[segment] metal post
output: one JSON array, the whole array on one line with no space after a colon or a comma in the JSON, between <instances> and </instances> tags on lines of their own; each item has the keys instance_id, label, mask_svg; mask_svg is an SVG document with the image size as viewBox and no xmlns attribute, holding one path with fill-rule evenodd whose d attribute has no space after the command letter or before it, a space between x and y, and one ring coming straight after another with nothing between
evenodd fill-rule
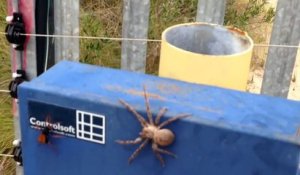
<instances>
[{"instance_id":1,"label":"metal post","mask_svg":"<svg viewBox=\"0 0 300 175\"><path fill-rule=\"evenodd\" d=\"M58 35L70 35L79 36L79 0L55 0L54 3L54 12L55 20L54 18L55 28L55 34ZM73 38L56 38L55 41L55 62L57 62L61 60L69 60L78 61L79 59L79 39Z\"/></svg>"},{"instance_id":2,"label":"metal post","mask_svg":"<svg viewBox=\"0 0 300 175\"><path fill-rule=\"evenodd\" d=\"M12 73L15 73L17 69L22 69L26 71L26 77L30 80L35 77L36 77L36 54L35 45L36 47L35 38L33 37L27 37L26 42L24 46L24 51L18 51L12 48L11 49L11 53ZM25 23L26 27L25 28L27 33L35 34L34 11L33 9L34 5L34 1L20 0L12 0L10 3L12 8L9 15L12 15L13 12L18 12L22 13L23 19ZM17 101L18 100L14 100L13 103L14 128L15 134L15 139L21 139L20 125L19 108ZM23 168L17 165L16 170L16 174L18 175L22 175L23 173Z\"/></svg>"},{"instance_id":3,"label":"metal post","mask_svg":"<svg viewBox=\"0 0 300 175\"><path fill-rule=\"evenodd\" d=\"M122 38L141 38L146 39L148 36L148 28L150 8L150 0L124 0L123 13L123 17ZM147 41L122 41L121 69L123 69L140 72L145 72L146 57L147 51Z\"/></svg>"},{"instance_id":4,"label":"metal post","mask_svg":"<svg viewBox=\"0 0 300 175\"><path fill-rule=\"evenodd\" d=\"M297 48L290 48L274 47L270 47L268 55L265 70L261 93L269 95L283 97L287 97L292 76L292 74L297 53ZM300 2L299 0L279 0L277 7L276 17L274 22L272 35L271 40L271 44L286 45L298 45L300 40Z\"/></svg>"},{"instance_id":5,"label":"metal post","mask_svg":"<svg viewBox=\"0 0 300 175\"><path fill-rule=\"evenodd\" d=\"M56 21L55 26L55 34L70 35L79 35L79 0L66 0L62 1L58 0L55 0L56 5L55 8ZM35 37L28 37L25 48L26 52L20 52L12 49L12 72L14 72L18 69L25 69L28 81L37 76L36 47L36 41ZM12 11L9 13L16 12L21 12L23 15L26 27L26 33L35 34L35 26L34 1L20 0L11 0ZM56 50L55 60L57 61L61 59L79 60L79 43L78 39L59 39L55 41L57 43L55 52ZM14 120L15 138L20 140L21 136L20 127L19 107L16 99L13 104L14 108L13 112ZM16 175L23 175L23 168L18 166L16 170Z\"/></svg>"},{"instance_id":6,"label":"metal post","mask_svg":"<svg viewBox=\"0 0 300 175\"><path fill-rule=\"evenodd\" d=\"M201 22L205 22L223 25L224 21L225 12L226 8L226 0L198 0L198 5L196 21Z\"/></svg>"}]
</instances>

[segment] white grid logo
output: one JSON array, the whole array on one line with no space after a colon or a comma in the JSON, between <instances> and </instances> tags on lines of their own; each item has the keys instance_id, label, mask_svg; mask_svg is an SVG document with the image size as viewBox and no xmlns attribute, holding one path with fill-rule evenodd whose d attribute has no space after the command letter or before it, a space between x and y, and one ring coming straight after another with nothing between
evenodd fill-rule
<instances>
[{"instance_id":1,"label":"white grid logo","mask_svg":"<svg viewBox=\"0 0 300 175\"><path fill-rule=\"evenodd\" d=\"M77 125L76 130L76 134L77 138L89 141L98 143L105 144L105 116L77 110L76 113L76 121Z\"/></svg>"}]
</instances>

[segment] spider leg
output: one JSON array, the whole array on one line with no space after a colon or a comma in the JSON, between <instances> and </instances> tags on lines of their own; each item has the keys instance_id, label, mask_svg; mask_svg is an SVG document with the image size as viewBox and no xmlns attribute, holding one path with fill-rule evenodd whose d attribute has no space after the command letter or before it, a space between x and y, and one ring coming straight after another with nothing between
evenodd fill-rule
<instances>
[{"instance_id":1,"label":"spider leg","mask_svg":"<svg viewBox=\"0 0 300 175\"><path fill-rule=\"evenodd\" d=\"M162 167L166 166L165 165L165 162L161 155L160 156L159 152L155 151L153 151L156 157L160 162Z\"/></svg>"},{"instance_id":2,"label":"spider leg","mask_svg":"<svg viewBox=\"0 0 300 175\"><path fill-rule=\"evenodd\" d=\"M160 162L163 168L165 166L165 162L163 158L159 152L157 151L158 145L154 143L152 143L152 148L154 153L156 157Z\"/></svg>"},{"instance_id":3,"label":"spider leg","mask_svg":"<svg viewBox=\"0 0 300 175\"><path fill-rule=\"evenodd\" d=\"M145 100L146 108L148 119L151 125L152 124L153 125L154 124L153 121L152 113L151 113L149 100L148 95L146 91L146 86L142 87L144 88L144 96Z\"/></svg>"},{"instance_id":4,"label":"spider leg","mask_svg":"<svg viewBox=\"0 0 300 175\"><path fill-rule=\"evenodd\" d=\"M142 138L139 137L134 140L117 140L115 141L119 144L129 145L127 144L138 144L142 142Z\"/></svg>"},{"instance_id":5,"label":"spider leg","mask_svg":"<svg viewBox=\"0 0 300 175\"><path fill-rule=\"evenodd\" d=\"M134 160L141 151L147 144L149 141L149 139L145 139L143 142L134 152L129 158L128 160L129 164Z\"/></svg>"},{"instance_id":6,"label":"spider leg","mask_svg":"<svg viewBox=\"0 0 300 175\"><path fill-rule=\"evenodd\" d=\"M134 108L124 101L120 99L119 102L123 105L131 112L132 112L137 119L141 124L143 127L147 125L147 122L146 121Z\"/></svg>"},{"instance_id":7,"label":"spider leg","mask_svg":"<svg viewBox=\"0 0 300 175\"><path fill-rule=\"evenodd\" d=\"M157 127L160 128L161 128L173 122L182 118L186 118L191 116L191 114L182 114L178 115L167 120L162 123Z\"/></svg>"},{"instance_id":8,"label":"spider leg","mask_svg":"<svg viewBox=\"0 0 300 175\"><path fill-rule=\"evenodd\" d=\"M160 110L155 120L155 124L158 125L162 116L169 110L167 108L164 108L160 109Z\"/></svg>"},{"instance_id":9,"label":"spider leg","mask_svg":"<svg viewBox=\"0 0 300 175\"><path fill-rule=\"evenodd\" d=\"M51 122L52 124L51 120L51 116L48 114L45 119L46 125L47 128Z\"/></svg>"},{"instance_id":10,"label":"spider leg","mask_svg":"<svg viewBox=\"0 0 300 175\"><path fill-rule=\"evenodd\" d=\"M52 119L50 114L49 113L46 117L45 122L46 120L46 127L50 129L48 130L52 130L53 128L51 124L53 124ZM58 123L58 122L57 121L57 123Z\"/></svg>"},{"instance_id":11,"label":"spider leg","mask_svg":"<svg viewBox=\"0 0 300 175\"><path fill-rule=\"evenodd\" d=\"M51 123L51 118L50 114L47 114L47 115L45 119L46 122Z\"/></svg>"},{"instance_id":12,"label":"spider leg","mask_svg":"<svg viewBox=\"0 0 300 175\"><path fill-rule=\"evenodd\" d=\"M173 153L169 151L159 148L157 144L152 144L152 149L156 152L169 155L175 158L177 157L176 154Z\"/></svg>"}]
</instances>

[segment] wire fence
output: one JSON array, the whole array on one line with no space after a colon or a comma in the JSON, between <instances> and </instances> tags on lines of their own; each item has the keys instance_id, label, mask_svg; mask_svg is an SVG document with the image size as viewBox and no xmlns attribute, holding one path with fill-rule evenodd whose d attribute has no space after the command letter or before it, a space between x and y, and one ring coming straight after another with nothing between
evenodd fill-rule
<instances>
[{"instance_id":1,"label":"wire fence","mask_svg":"<svg viewBox=\"0 0 300 175\"><path fill-rule=\"evenodd\" d=\"M10 93L10 91L8 90L0 90L0 93Z\"/></svg>"},{"instance_id":2,"label":"wire fence","mask_svg":"<svg viewBox=\"0 0 300 175\"><path fill-rule=\"evenodd\" d=\"M0 154L0 157L15 157L13 155L7 154Z\"/></svg>"},{"instance_id":3,"label":"wire fence","mask_svg":"<svg viewBox=\"0 0 300 175\"><path fill-rule=\"evenodd\" d=\"M62 35L55 35L37 34L31 34L28 33L24 34L19 34L24 36L39 37L44 37L61 38L65 38L82 39L101 40L121 41L133 41L150 42L160 42L163 40L157 39L139 38L128 38L116 37L98 36L86 36ZM299 50L300 46L298 45L283 45L265 44L260 44L256 43L255 42L254 47L271 47L290 48L298 48ZM2 32L0 32L1 35L5 35L8 33Z\"/></svg>"}]
</instances>

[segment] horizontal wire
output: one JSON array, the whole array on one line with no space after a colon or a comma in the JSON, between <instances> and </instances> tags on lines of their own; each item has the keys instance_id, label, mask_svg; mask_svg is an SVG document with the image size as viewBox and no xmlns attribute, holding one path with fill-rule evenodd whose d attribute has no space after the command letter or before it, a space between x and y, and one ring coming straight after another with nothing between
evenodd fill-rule
<instances>
[{"instance_id":1,"label":"horizontal wire","mask_svg":"<svg viewBox=\"0 0 300 175\"><path fill-rule=\"evenodd\" d=\"M281 45L267 44L254 44L254 47L274 47L289 48L296 48L300 49L300 46L292 45Z\"/></svg>"},{"instance_id":2,"label":"horizontal wire","mask_svg":"<svg viewBox=\"0 0 300 175\"><path fill-rule=\"evenodd\" d=\"M0 154L0 157L14 157L14 155L6 154Z\"/></svg>"},{"instance_id":3,"label":"horizontal wire","mask_svg":"<svg viewBox=\"0 0 300 175\"><path fill-rule=\"evenodd\" d=\"M156 39L152 39L134 38L120 38L114 37L96 36L83 36L65 35L55 35L37 34L30 34L26 33L28 34L19 34L25 36L41 37L45 37L62 38L66 38L83 39L87 39L104 40L123 41L134 41L151 42L160 42L163 40ZM294 45L285 45L267 44L254 44L254 47L272 47L291 48L300 48L300 46ZM8 33L2 32L0 32L0 34L5 35Z\"/></svg>"},{"instance_id":4,"label":"horizontal wire","mask_svg":"<svg viewBox=\"0 0 300 175\"><path fill-rule=\"evenodd\" d=\"M0 92L5 93L10 93L10 91L8 90L0 90Z\"/></svg>"},{"instance_id":5,"label":"horizontal wire","mask_svg":"<svg viewBox=\"0 0 300 175\"><path fill-rule=\"evenodd\" d=\"M161 40L154 39L150 39L134 38L119 38L113 37L95 36L83 36L65 35L55 35L37 34L19 34L25 36L43 37L63 38L67 38L84 39L89 39L106 40L123 41L136 41L153 42L161 42ZM0 32L0 34L5 35L7 34L4 32Z\"/></svg>"}]
</instances>

